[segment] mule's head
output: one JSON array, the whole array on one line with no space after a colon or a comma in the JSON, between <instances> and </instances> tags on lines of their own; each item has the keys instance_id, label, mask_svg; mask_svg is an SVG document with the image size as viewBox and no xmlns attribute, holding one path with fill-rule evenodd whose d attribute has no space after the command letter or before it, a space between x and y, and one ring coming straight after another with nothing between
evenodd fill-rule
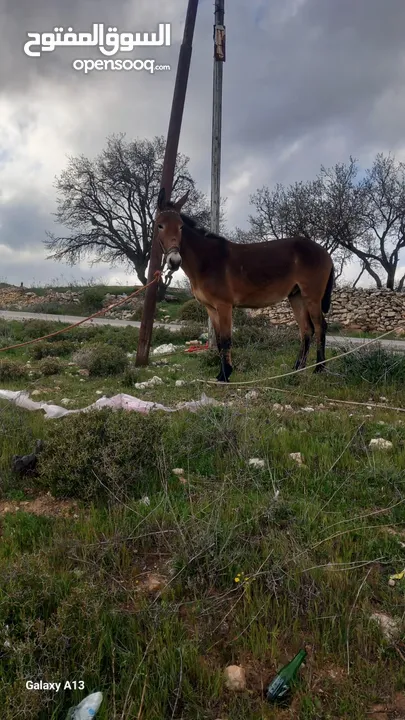
<instances>
[{"instance_id":1,"label":"mule's head","mask_svg":"<svg viewBox=\"0 0 405 720\"><path fill-rule=\"evenodd\" d=\"M158 213L157 218L158 238L168 266L169 270L174 271L178 270L182 264L181 251L181 243L183 222L180 213L189 196L189 190L176 203L166 203L165 190L161 188L158 198Z\"/></svg>"}]
</instances>

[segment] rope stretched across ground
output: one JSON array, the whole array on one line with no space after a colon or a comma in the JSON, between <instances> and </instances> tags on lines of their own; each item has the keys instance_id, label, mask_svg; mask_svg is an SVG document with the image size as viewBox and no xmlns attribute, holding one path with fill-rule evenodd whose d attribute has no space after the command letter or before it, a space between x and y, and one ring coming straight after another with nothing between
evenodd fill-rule
<instances>
[{"instance_id":1,"label":"rope stretched across ground","mask_svg":"<svg viewBox=\"0 0 405 720\"><path fill-rule=\"evenodd\" d=\"M319 363L314 363L314 364L285 373L274 376L257 379L256 380L237 382L218 382L217 380L209 381L211 380L198 379L197 382L212 385L228 387L231 386L235 387L249 385L256 385L263 382L267 382L295 375L299 373L316 367ZM377 342L388 335L403 328L399 326L393 330L388 331L373 339L365 343L360 346L327 359L325 359L324 363L328 363L346 356Z\"/></svg>"},{"instance_id":2,"label":"rope stretched across ground","mask_svg":"<svg viewBox=\"0 0 405 720\"><path fill-rule=\"evenodd\" d=\"M32 340L10 346L4 348L0 348L0 353L9 350L14 349L38 342L45 339L61 334L81 325L85 322L105 313L115 307L125 304L128 300L144 291L150 286L156 282L158 282L161 276L161 272L157 270L154 274L154 279L149 283L136 291L135 291L125 298L77 322L69 326Z\"/></svg>"}]
</instances>

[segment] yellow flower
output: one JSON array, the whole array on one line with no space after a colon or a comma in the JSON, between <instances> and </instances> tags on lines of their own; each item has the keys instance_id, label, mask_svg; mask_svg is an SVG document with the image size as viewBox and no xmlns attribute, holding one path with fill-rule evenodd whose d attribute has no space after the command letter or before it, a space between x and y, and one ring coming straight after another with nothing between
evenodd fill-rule
<instances>
[{"instance_id":1,"label":"yellow flower","mask_svg":"<svg viewBox=\"0 0 405 720\"><path fill-rule=\"evenodd\" d=\"M240 582L240 577L235 577L234 580L236 583Z\"/></svg>"}]
</instances>

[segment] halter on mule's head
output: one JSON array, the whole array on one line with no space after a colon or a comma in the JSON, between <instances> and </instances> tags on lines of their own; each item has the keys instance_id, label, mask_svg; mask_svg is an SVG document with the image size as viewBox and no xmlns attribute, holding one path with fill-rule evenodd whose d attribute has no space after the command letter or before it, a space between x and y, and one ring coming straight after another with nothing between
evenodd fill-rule
<instances>
[{"instance_id":1,"label":"halter on mule's head","mask_svg":"<svg viewBox=\"0 0 405 720\"><path fill-rule=\"evenodd\" d=\"M183 222L180 213L182 208L189 196L189 190L177 202L167 205L165 197L165 190L161 189L159 193L157 205L159 211L157 217L158 239L168 267L170 271L175 271L179 269L182 263L181 252L181 243Z\"/></svg>"}]
</instances>

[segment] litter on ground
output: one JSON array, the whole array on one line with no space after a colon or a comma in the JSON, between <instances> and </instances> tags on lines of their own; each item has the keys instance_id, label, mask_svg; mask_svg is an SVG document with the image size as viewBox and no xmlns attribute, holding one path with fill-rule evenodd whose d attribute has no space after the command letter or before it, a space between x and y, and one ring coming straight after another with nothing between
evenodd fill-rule
<instances>
[{"instance_id":1,"label":"litter on ground","mask_svg":"<svg viewBox=\"0 0 405 720\"><path fill-rule=\"evenodd\" d=\"M45 419L53 419L76 413L85 412L106 407L112 407L114 410L123 409L130 411L135 411L146 414L153 410L160 410L166 412L174 412L185 409L192 412L196 412L206 406L221 406L225 404L214 399L202 394L200 400L184 402L178 403L175 408L170 408L158 403L145 401L136 397L122 393L116 395L110 398L103 396L94 403L84 408L74 409L68 409L54 404L43 402L36 402L30 399L28 391L13 391L0 389L0 399L7 400L14 403L17 406L31 411L38 410L43 410L45 414Z\"/></svg>"},{"instance_id":2,"label":"litter on ground","mask_svg":"<svg viewBox=\"0 0 405 720\"><path fill-rule=\"evenodd\" d=\"M176 352L176 348L174 344L170 343L172 344L164 344L158 347L153 350L153 355L159 355L168 354Z\"/></svg>"}]
</instances>

